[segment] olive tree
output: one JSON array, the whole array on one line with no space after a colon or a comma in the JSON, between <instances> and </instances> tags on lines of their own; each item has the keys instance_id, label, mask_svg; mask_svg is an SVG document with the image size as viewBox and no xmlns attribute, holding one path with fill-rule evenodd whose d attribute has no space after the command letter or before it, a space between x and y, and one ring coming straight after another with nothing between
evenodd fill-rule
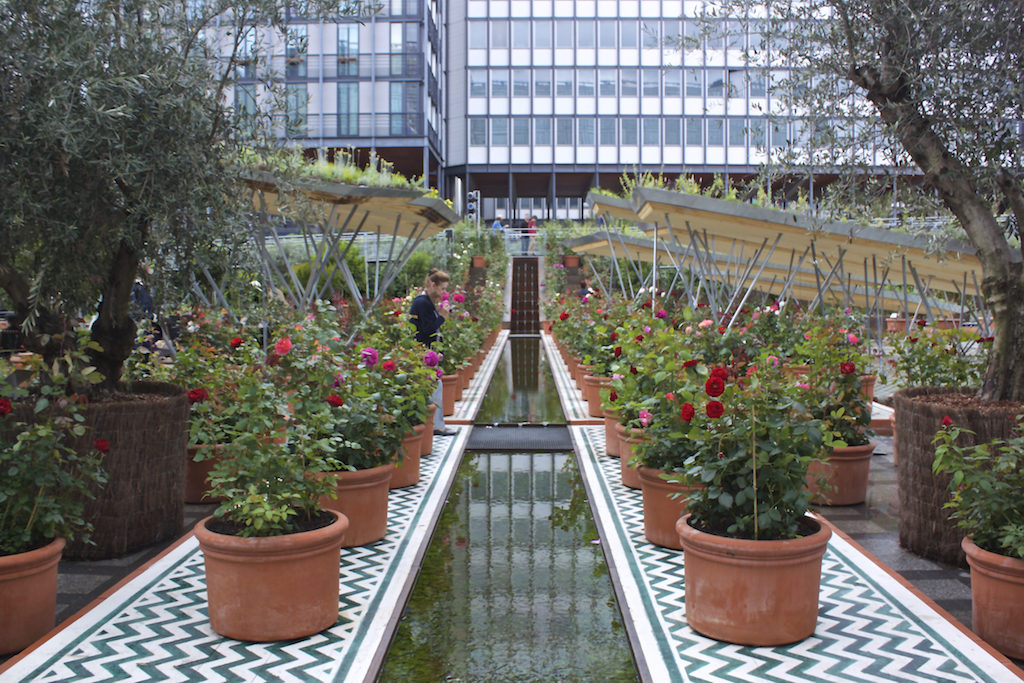
<instances>
[{"instance_id":1,"label":"olive tree","mask_svg":"<svg viewBox=\"0 0 1024 683\"><path fill-rule=\"evenodd\" d=\"M779 159L800 162L802 170L835 173L848 180L846 197L865 202L877 201L877 188L902 194L900 204L912 193L923 206L945 208L974 248L983 268L980 290L995 322L995 338L980 392L982 400L1024 400L1024 275L1018 226L1024 225L1024 178L1022 122L1024 115L1024 11L1020 4L986 0L774 0L764 3L728 0L708 8L707 25L724 25L723 16L755 28L765 39L748 46L748 60L771 74L769 105L773 118L791 123L789 154L775 150Z\"/></svg>"},{"instance_id":2,"label":"olive tree","mask_svg":"<svg viewBox=\"0 0 1024 683\"><path fill-rule=\"evenodd\" d=\"M119 379L137 333L129 311L130 293L141 262L153 264L153 278L163 285L188 284L198 263L228 259L242 236L250 203L236 180L242 151L253 147L252 119L243 119L234 112L231 84L240 60L253 57L245 48L255 30L286 30L288 18L298 12L307 17L364 11L357 1L290 3L277 0L0 0L0 155L0 302L13 308L26 348L52 358L75 337L68 332L82 319L93 319L90 336L101 347L91 359L110 387Z\"/></svg>"}]
</instances>

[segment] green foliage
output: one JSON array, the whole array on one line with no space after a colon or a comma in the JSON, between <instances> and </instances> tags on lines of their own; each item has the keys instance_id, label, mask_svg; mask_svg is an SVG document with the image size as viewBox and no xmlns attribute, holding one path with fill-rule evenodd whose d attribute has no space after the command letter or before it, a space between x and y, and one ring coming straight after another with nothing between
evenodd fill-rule
<instances>
[{"instance_id":1,"label":"green foliage","mask_svg":"<svg viewBox=\"0 0 1024 683\"><path fill-rule=\"evenodd\" d=\"M926 386L949 386L972 387L978 386L986 368L992 339L978 337L970 331L958 328L943 330L927 327L920 327L910 335L902 333L890 335L888 340L892 348L890 361L896 373L896 383L901 387Z\"/></svg>"},{"instance_id":2,"label":"green foliage","mask_svg":"<svg viewBox=\"0 0 1024 683\"><path fill-rule=\"evenodd\" d=\"M87 431L77 403L83 397L74 393L72 387L84 387L100 379L80 353L67 351L55 364L47 366L36 359L27 378L16 384L9 381L0 382L0 477L0 555L20 553L42 546L57 537L88 539L93 526L83 518L84 501L92 496L92 486L106 482L106 474L101 467L103 442L94 442L92 447L81 448ZM0 359L0 378L13 377L11 365Z\"/></svg>"},{"instance_id":3,"label":"green foliage","mask_svg":"<svg viewBox=\"0 0 1024 683\"><path fill-rule=\"evenodd\" d=\"M958 444L962 434L973 434L971 430L945 422L932 441L936 451L932 471L951 476L949 487L951 500L944 506L952 511L951 518L970 536L975 544L988 551L1024 560L1024 413L1017 418L1016 434L1011 438L965 447Z\"/></svg>"},{"instance_id":4,"label":"green foliage","mask_svg":"<svg viewBox=\"0 0 1024 683\"><path fill-rule=\"evenodd\" d=\"M349 291L347 285L341 272L334 263L326 264L320 263L318 267L318 277L315 286L317 291L324 291L327 299L333 293L344 295ZM354 245L346 251L344 260L352 274L356 283L363 292L367 291L366 263L358 248ZM301 286L308 288L315 261L309 260L293 266L293 270ZM330 281L330 286L325 288L328 280Z\"/></svg>"}]
</instances>

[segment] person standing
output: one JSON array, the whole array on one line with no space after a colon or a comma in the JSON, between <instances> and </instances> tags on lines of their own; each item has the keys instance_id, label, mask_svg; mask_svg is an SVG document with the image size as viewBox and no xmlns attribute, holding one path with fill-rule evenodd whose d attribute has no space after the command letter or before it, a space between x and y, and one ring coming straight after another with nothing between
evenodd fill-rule
<instances>
[{"instance_id":1,"label":"person standing","mask_svg":"<svg viewBox=\"0 0 1024 683\"><path fill-rule=\"evenodd\" d=\"M504 233L505 229L505 226L502 222L501 216L499 214L495 219L491 226L492 232L495 233Z\"/></svg>"},{"instance_id":2,"label":"person standing","mask_svg":"<svg viewBox=\"0 0 1024 683\"><path fill-rule=\"evenodd\" d=\"M526 233L528 240L528 253L532 254L536 251L536 247L537 219L535 215L531 215L526 226Z\"/></svg>"},{"instance_id":3,"label":"person standing","mask_svg":"<svg viewBox=\"0 0 1024 683\"><path fill-rule=\"evenodd\" d=\"M425 278L423 292L414 298L410 308L410 320L416 327L415 339L429 348L433 343L441 338L440 330L450 310L450 304L444 295L450 282L450 277L446 272L431 268ZM439 375L435 389L431 396L431 402L436 405L433 434L444 436L453 436L458 432L445 426L443 408L443 385Z\"/></svg>"}]
</instances>

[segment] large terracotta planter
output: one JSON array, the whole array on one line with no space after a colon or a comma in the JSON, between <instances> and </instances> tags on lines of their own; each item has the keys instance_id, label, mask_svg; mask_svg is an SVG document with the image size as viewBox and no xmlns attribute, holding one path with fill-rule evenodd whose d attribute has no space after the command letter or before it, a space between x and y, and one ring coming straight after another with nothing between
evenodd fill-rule
<instances>
[{"instance_id":1,"label":"large terracotta planter","mask_svg":"<svg viewBox=\"0 0 1024 683\"><path fill-rule=\"evenodd\" d=\"M575 381L577 390L583 393L585 389L584 378L591 373L591 366L581 362L577 363Z\"/></svg>"},{"instance_id":2,"label":"large terracotta planter","mask_svg":"<svg viewBox=\"0 0 1024 683\"><path fill-rule=\"evenodd\" d=\"M0 556L0 655L17 652L32 644L54 627L56 615L58 564L66 541L62 538L58 538L43 547L17 554Z\"/></svg>"},{"instance_id":3,"label":"large terracotta planter","mask_svg":"<svg viewBox=\"0 0 1024 683\"><path fill-rule=\"evenodd\" d=\"M185 474L184 501L187 504L202 504L219 502L224 499L209 496L207 479L211 471L219 462L223 454L223 445L200 445L189 447L187 451ZM203 459L199 461L195 460L196 454L203 453Z\"/></svg>"},{"instance_id":4,"label":"large terracotta planter","mask_svg":"<svg viewBox=\"0 0 1024 683\"><path fill-rule=\"evenodd\" d=\"M421 455L425 456L433 453L433 446L434 442L433 433L434 419L435 411L441 408L429 403L426 421L423 426L424 428L421 445Z\"/></svg>"},{"instance_id":5,"label":"large terracotta planter","mask_svg":"<svg viewBox=\"0 0 1024 683\"><path fill-rule=\"evenodd\" d=\"M661 470L640 466L638 470L642 492L645 536L649 542L664 547L678 550L682 548L676 528L676 523L685 513L689 495L696 487L666 481L659 476L665 473Z\"/></svg>"},{"instance_id":6,"label":"large terracotta planter","mask_svg":"<svg viewBox=\"0 0 1024 683\"><path fill-rule=\"evenodd\" d=\"M972 613L972 628L975 633L1006 656L1016 659L1024 659L1024 567L1024 560L989 552L975 545L970 538L964 538L962 546L971 569Z\"/></svg>"},{"instance_id":7,"label":"large terracotta planter","mask_svg":"<svg viewBox=\"0 0 1024 683\"><path fill-rule=\"evenodd\" d=\"M877 377L873 374L860 374L861 384L860 392L862 396L868 403L868 408L870 412L870 405L874 398L874 389Z\"/></svg>"},{"instance_id":8,"label":"large terracotta planter","mask_svg":"<svg viewBox=\"0 0 1024 683\"><path fill-rule=\"evenodd\" d=\"M212 532L206 527L213 517L207 517L197 524L195 533L204 556L210 625L216 633L238 640L262 642L296 639L317 633L337 623L339 607L340 550L348 525L347 517L333 510L336 519L331 525L315 530L273 537L245 538Z\"/></svg>"},{"instance_id":9,"label":"large terracotta planter","mask_svg":"<svg viewBox=\"0 0 1024 683\"><path fill-rule=\"evenodd\" d=\"M401 459L396 464L389 481L389 489L405 488L416 485L420 478L420 444L422 437L414 432L402 439L401 448Z\"/></svg>"},{"instance_id":10,"label":"large terracotta planter","mask_svg":"<svg viewBox=\"0 0 1024 683\"><path fill-rule=\"evenodd\" d=\"M588 407L588 415L592 417L602 417L602 407L601 388L605 385L612 381L611 377L597 376L588 374L584 376L583 380L584 384L584 395L586 399Z\"/></svg>"},{"instance_id":11,"label":"large terracotta planter","mask_svg":"<svg viewBox=\"0 0 1024 683\"><path fill-rule=\"evenodd\" d=\"M629 464L630 459L634 456L634 446L643 441L643 429L633 429L627 430L621 423L617 423L616 432L619 439L621 480L623 485L632 489L641 489L641 483L638 470Z\"/></svg>"},{"instance_id":12,"label":"large terracotta planter","mask_svg":"<svg viewBox=\"0 0 1024 683\"><path fill-rule=\"evenodd\" d=\"M821 563L831 532L829 528L808 517L805 521L817 530L800 538L781 540L748 540L714 535L694 529L689 523L690 514L678 520L676 527L684 553L686 620L694 630L711 638L740 645L771 646L797 642L813 634L817 621Z\"/></svg>"},{"instance_id":13,"label":"large terracotta planter","mask_svg":"<svg viewBox=\"0 0 1024 683\"><path fill-rule=\"evenodd\" d=\"M551 334L553 326L553 321L549 320L542 320L541 325L542 331Z\"/></svg>"},{"instance_id":14,"label":"large terracotta planter","mask_svg":"<svg viewBox=\"0 0 1024 683\"><path fill-rule=\"evenodd\" d=\"M812 495L811 502L818 505L828 505L835 506L859 504L865 502L871 463L875 445L872 441L867 444L834 449L826 461L815 460L809 466L807 476L807 487Z\"/></svg>"},{"instance_id":15,"label":"large terracotta planter","mask_svg":"<svg viewBox=\"0 0 1024 683\"><path fill-rule=\"evenodd\" d=\"M455 404L458 391L458 375L443 375L441 379L442 381L442 408L444 416L454 415L455 410Z\"/></svg>"},{"instance_id":16,"label":"large terracotta planter","mask_svg":"<svg viewBox=\"0 0 1024 683\"><path fill-rule=\"evenodd\" d=\"M349 521L349 530L341 547L349 547L360 546L380 540L386 535L387 529L388 496L390 479L394 468L394 463L364 470L337 472L336 498L321 497L320 504L324 509L335 510L345 515Z\"/></svg>"},{"instance_id":17,"label":"large terracotta planter","mask_svg":"<svg viewBox=\"0 0 1024 683\"><path fill-rule=\"evenodd\" d=\"M605 442L605 454L612 457L618 457L620 454L620 446L618 433L615 428L618 423L617 418L617 411L602 410L604 426Z\"/></svg>"}]
</instances>

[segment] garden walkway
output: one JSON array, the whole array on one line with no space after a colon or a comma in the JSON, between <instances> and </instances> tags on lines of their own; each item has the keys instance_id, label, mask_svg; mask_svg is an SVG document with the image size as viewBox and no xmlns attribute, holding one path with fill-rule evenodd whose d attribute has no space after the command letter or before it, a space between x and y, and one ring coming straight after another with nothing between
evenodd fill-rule
<instances>
[{"instance_id":1,"label":"garden walkway","mask_svg":"<svg viewBox=\"0 0 1024 683\"><path fill-rule=\"evenodd\" d=\"M570 426L580 466L642 678L658 682L677 681L857 681L1020 681L1021 672L946 613L851 540L835 526L823 563L819 619L815 634L803 642L783 647L741 647L705 638L688 627L686 620L682 552L655 546L644 539L642 493L622 486L619 459L604 454L604 429L599 419L586 417L586 408L549 335L545 335L545 348Z\"/></svg>"}]
</instances>

